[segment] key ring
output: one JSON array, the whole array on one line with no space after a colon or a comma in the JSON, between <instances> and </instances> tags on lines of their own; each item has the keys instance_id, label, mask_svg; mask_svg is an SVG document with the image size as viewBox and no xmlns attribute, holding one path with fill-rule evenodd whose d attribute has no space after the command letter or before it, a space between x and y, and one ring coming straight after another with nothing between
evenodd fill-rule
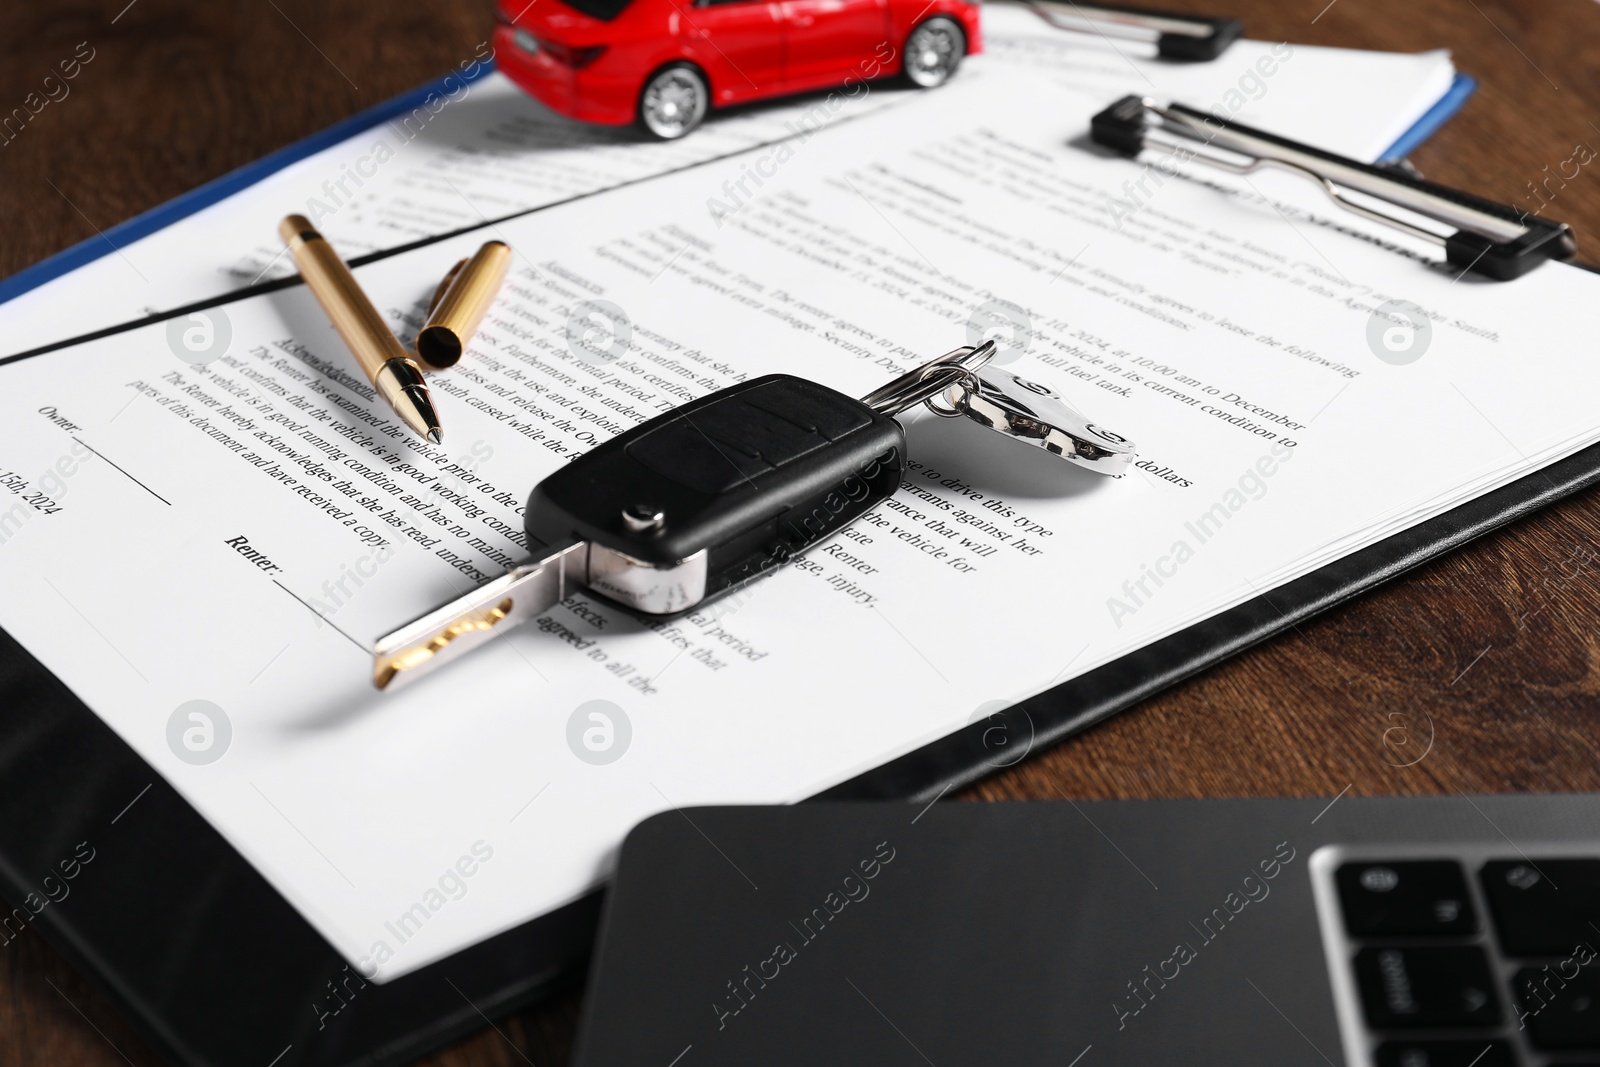
<instances>
[{"instance_id":1,"label":"key ring","mask_svg":"<svg viewBox=\"0 0 1600 1067\"><path fill-rule=\"evenodd\" d=\"M955 349L920 366L861 398L861 402L880 414L894 416L920 403L926 403L958 383L971 390L976 388L975 372L991 360L996 353L996 344L991 340L976 346ZM929 403L929 408L944 417L949 417L945 412Z\"/></svg>"},{"instance_id":2,"label":"key ring","mask_svg":"<svg viewBox=\"0 0 1600 1067\"><path fill-rule=\"evenodd\" d=\"M952 407L944 408L936 405L935 400L957 390L962 397L969 396L981 386L975 371L955 364L934 363L918 368L919 384L908 392L909 399L904 403L907 409L914 406L919 401L933 413L942 418L963 417L965 413L952 401ZM929 395L921 395L928 389L934 389Z\"/></svg>"},{"instance_id":3,"label":"key ring","mask_svg":"<svg viewBox=\"0 0 1600 1067\"><path fill-rule=\"evenodd\" d=\"M964 404L966 399L979 390L980 382L974 370L961 371L941 392L923 399L924 406L938 417L945 418L959 418L967 415L960 405ZM961 392L959 401L950 399L951 392L959 388ZM941 407L935 401L942 396L951 406Z\"/></svg>"}]
</instances>

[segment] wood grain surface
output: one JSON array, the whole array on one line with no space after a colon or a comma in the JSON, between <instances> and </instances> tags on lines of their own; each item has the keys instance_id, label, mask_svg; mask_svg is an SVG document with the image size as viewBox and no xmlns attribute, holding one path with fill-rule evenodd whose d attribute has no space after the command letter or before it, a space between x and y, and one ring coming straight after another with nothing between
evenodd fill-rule
<instances>
[{"instance_id":1,"label":"wood grain surface","mask_svg":"<svg viewBox=\"0 0 1600 1067\"><path fill-rule=\"evenodd\" d=\"M1592 491L1541 513L1220 667L966 792L965 799L1172 797L1600 790L1595 712L1600 703L1599 498ZM0 150L0 276L5 276L270 151L438 75L473 54L493 23L490 0L255 0L187 4L171 0L9 0L0 7L0 114L9 113L82 41L95 50L65 99L51 103ZM1579 143L1600 147L1600 6L1589 0L1163 0L1161 6L1242 15L1252 38L1410 52L1443 47L1483 85L1467 107L1412 158L1428 177L1534 209L1530 186L1558 168ZM97 1067L161 1062L98 992L31 930L0 952L0 1066ZM495 1024L426 1062L433 1067L566 1063L578 1000L571 994ZM1591 262L1600 244L1600 167L1589 167L1559 190L1543 214L1572 223Z\"/></svg>"}]
</instances>

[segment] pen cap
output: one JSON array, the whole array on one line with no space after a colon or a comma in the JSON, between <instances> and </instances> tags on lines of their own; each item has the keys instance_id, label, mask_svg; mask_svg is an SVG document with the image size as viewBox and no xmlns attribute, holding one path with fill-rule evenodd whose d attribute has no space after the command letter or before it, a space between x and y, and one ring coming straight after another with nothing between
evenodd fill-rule
<instances>
[{"instance_id":1,"label":"pen cap","mask_svg":"<svg viewBox=\"0 0 1600 1067\"><path fill-rule=\"evenodd\" d=\"M508 270L511 254L510 247L498 240L486 243L468 260L452 269L437 293L427 321L417 336L416 349L421 360L431 368L444 369L457 362L496 295Z\"/></svg>"}]
</instances>

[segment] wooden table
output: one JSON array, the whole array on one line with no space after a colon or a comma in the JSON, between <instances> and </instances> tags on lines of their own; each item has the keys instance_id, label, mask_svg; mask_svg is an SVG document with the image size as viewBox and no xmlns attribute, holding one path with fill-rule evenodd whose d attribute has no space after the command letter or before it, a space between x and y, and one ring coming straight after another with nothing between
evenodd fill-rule
<instances>
[{"instance_id":1,"label":"wooden table","mask_svg":"<svg viewBox=\"0 0 1600 1067\"><path fill-rule=\"evenodd\" d=\"M1600 581L1588 560L1600 531L1600 497L1591 491L1417 572L1362 600L1241 657L966 792L966 799L1254 796L1598 790L1600 763L1592 714L1600 695ZM31 4L14 0L0 7L0 117L16 106L82 41L95 50L65 99L48 104L0 154L0 277L198 185L450 69L485 41L493 19L489 0L281 0L196 4L164 0L61 0ZM1244 17L1252 38L1409 52L1443 47L1484 84L1466 108L1412 158L1427 176L1533 210L1532 184L1557 171L1580 144L1600 147L1600 6L1585 0L1231 0L1161 0L1166 8L1223 9ZM48 1063L62 1067L160 1063L100 995L31 930L0 952L0 1065ZM578 1002L573 993L508 1019L426 1062L439 1066L566 1063ZM1590 165L1557 191L1545 215L1573 223L1592 259L1600 247L1600 166ZM1425 759L1402 769L1384 734L1399 725L1413 732L1388 741L1433 745Z\"/></svg>"}]
</instances>

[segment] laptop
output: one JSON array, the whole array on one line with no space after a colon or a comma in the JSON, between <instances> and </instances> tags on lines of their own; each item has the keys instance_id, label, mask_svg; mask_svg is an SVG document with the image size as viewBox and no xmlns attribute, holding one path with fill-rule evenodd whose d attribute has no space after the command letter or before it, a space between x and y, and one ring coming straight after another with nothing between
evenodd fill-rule
<instances>
[{"instance_id":1,"label":"laptop","mask_svg":"<svg viewBox=\"0 0 1600 1067\"><path fill-rule=\"evenodd\" d=\"M1600 1064L1600 797L1536 796L1362 799L981 803L816 803L790 807L719 807L667 811L644 822L627 837L607 896L574 1061L577 1067L872 1064L880 1067L1182 1065L1346 1067L1574 1067Z\"/></svg>"}]
</instances>

